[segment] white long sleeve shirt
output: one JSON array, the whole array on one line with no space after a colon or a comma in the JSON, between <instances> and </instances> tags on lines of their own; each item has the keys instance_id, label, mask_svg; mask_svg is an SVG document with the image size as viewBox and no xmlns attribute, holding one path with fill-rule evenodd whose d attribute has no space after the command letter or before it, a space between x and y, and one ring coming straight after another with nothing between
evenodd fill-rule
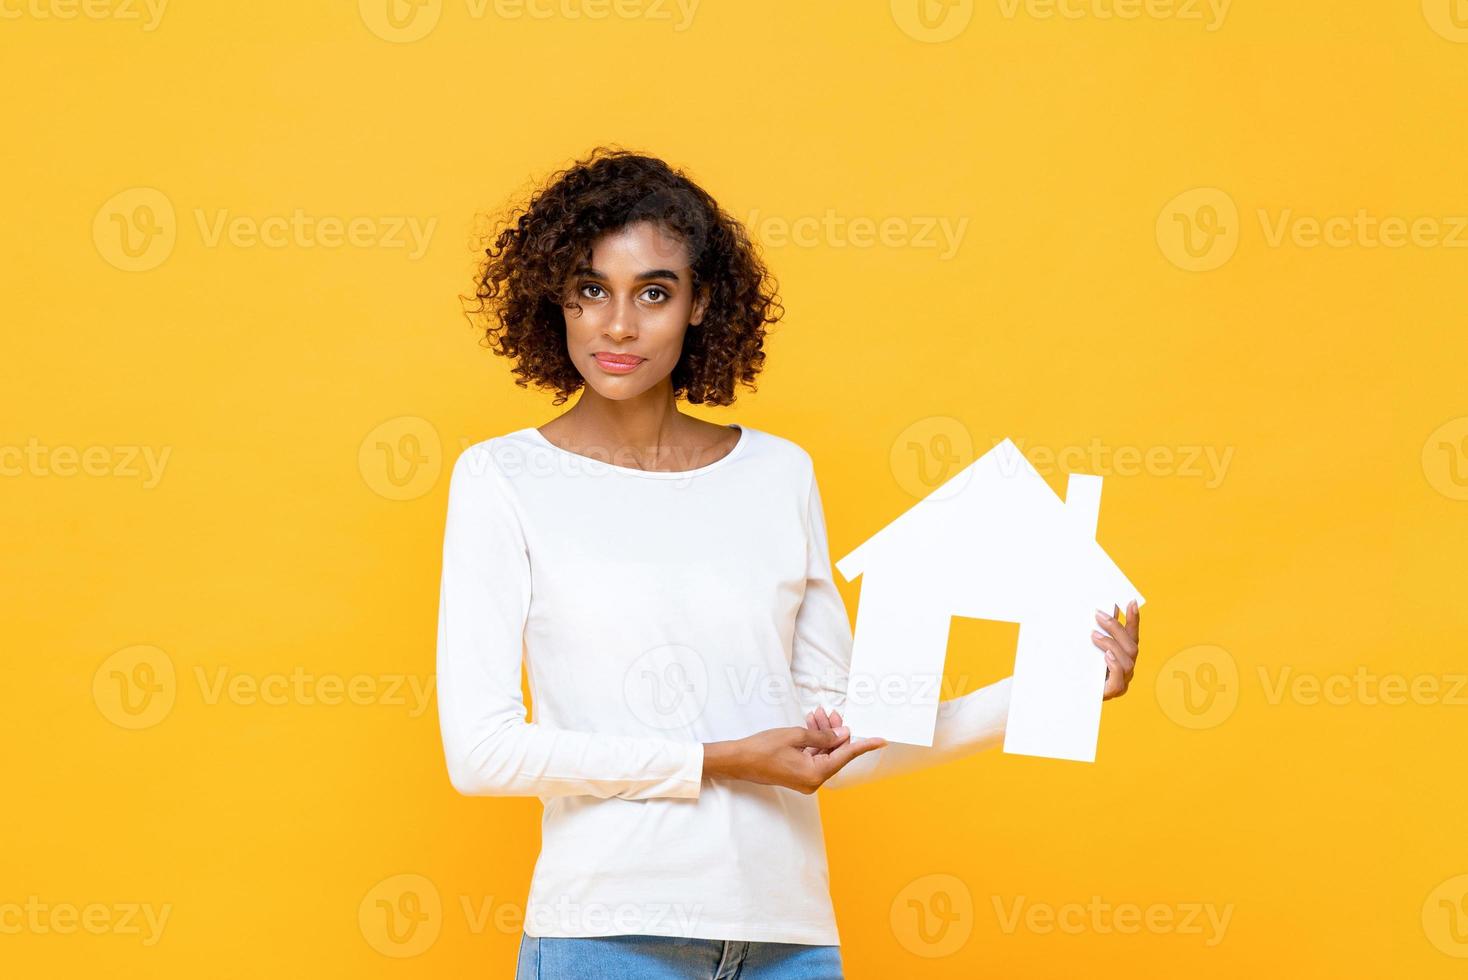
<instances>
[{"instance_id":1,"label":"white long sleeve shirt","mask_svg":"<svg viewBox=\"0 0 1468 980\"><path fill-rule=\"evenodd\" d=\"M731 452L704 466L671 473L609 464L557 447L532 426L480 442L457 457L449 485L436 661L440 722L451 783L466 796L535 795L543 801L542 845L527 900L525 931L538 938L641 934L727 940L839 945L817 798L780 787L702 776L703 742L737 739L772 727L801 726L812 708L839 709L844 701L852 638L849 617L832 577L822 506L811 457L795 442L745 425ZM941 706L933 747L892 744L856 759L825 785L830 789L929 765L996 745L1002 740L1009 696L1009 678ZM522 661L527 670L534 715L528 722L521 687Z\"/></svg>"}]
</instances>

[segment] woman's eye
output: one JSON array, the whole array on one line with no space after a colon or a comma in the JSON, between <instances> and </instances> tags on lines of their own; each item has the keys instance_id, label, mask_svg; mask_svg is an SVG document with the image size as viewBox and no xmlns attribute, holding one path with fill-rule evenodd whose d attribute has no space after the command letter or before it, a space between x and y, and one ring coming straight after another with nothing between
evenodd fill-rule
<instances>
[{"instance_id":1,"label":"woman's eye","mask_svg":"<svg viewBox=\"0 0 1468 980\"><path fill-rule=\"evenodd\" d=\"M651 287L643 294L647 296L655 302L660 302L662 298L667 296L666 292L660 287ZM658 297L653 297L652 294L658 294Z\"/></svg>"},{"instance_id":2,"label":"woman's eye","mask_svg":"<svg viewBox=\"0 0 1468 980\"><path fill-rule=\"evenodd\" d=\"M598 285L593 283L589 283L582 286L582 292L585 296L588 290L595 290L600 291L601 287ZM597 296L591 296L588 298L598 298Z\"/></svg>"}]
</instances>

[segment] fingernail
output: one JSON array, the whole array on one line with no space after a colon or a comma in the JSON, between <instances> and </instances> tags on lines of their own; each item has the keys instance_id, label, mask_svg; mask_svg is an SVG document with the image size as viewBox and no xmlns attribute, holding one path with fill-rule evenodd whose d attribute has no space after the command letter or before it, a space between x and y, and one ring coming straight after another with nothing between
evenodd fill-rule
<instances>
[{"instance_id":1,"label":"fingernail","mask_svg":"<svg viewBox=\"0 0 1468 980\"><path fill-rule=\"evenodd\" d=\"M842 726L834 729L834 734L838 737L846 737L849 733L849 728Z\"/></svg>"}]
</instances>

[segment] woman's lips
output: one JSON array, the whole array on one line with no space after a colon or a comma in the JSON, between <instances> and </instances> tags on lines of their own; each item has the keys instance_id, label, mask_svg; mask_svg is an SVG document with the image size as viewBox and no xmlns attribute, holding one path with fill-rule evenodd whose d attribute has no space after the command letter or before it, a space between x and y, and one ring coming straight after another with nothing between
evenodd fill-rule
<instances>
[{"instance_id":1,"label":"woman's lips","mask_svg":"<svg viewBox=\"0 0 1468 980\"><path fill-rule=\"evenodd\" d=\"M646 359L628 355L615 355L599 353L593 356L598 365L605 371L615 374L626 374L636 369Z\"/></svg>"}]
</instances>

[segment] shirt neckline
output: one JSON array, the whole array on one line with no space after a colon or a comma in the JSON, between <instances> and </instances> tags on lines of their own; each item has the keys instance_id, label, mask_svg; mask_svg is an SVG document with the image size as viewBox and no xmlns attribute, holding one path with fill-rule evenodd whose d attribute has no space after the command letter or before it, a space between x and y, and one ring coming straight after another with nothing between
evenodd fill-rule
<instances>
[{"instance_id":1,"label":"shirt neckline","mask_svg":"<svg viewBox=\"0 0 1468 980\"><path fill-rule=\"evenodd\" d=\"M723 456L703 466L691 469L670 471L648 470L615 464L590 456L565 449L552 442L535 426L530 426L523 430L527 436L542 446L562 455L585 461L608 470L633 476L657 479L679 479L706 473L726 463L741 453L750 438L748 428L736 422L725 426L737 429L740 435L734 446Z\"/></svg>"}]
</instances>

